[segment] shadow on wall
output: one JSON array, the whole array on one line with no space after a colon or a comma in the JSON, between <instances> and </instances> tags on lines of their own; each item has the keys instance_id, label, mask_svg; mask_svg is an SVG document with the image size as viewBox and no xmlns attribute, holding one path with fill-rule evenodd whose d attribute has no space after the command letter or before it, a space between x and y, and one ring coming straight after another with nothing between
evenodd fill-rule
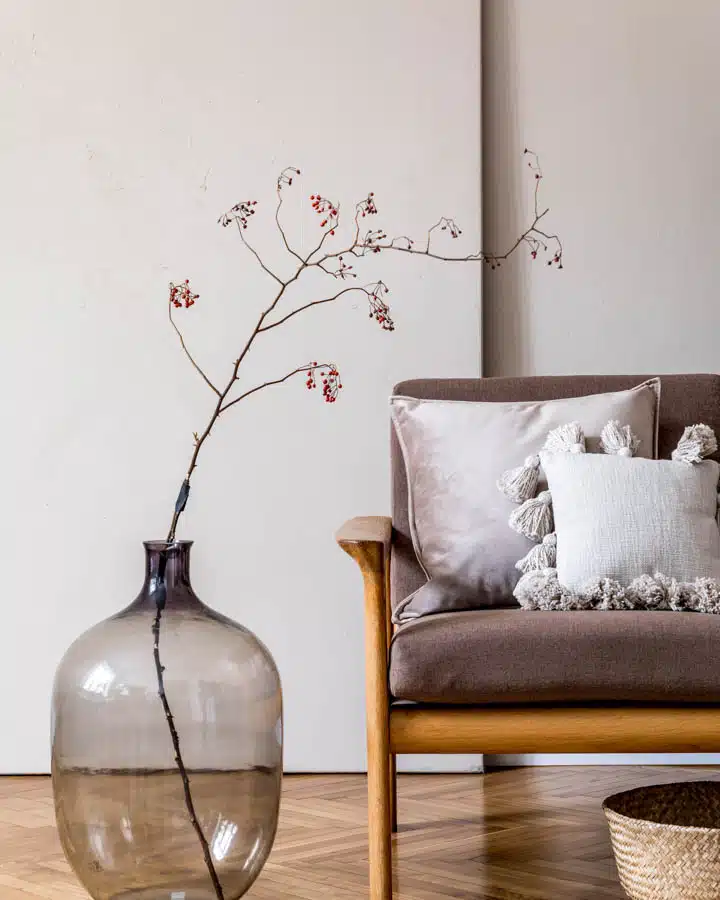
<instances>
[{"instance_id":1,"label":"shadow on wall","mask_svg":"<svg viewBox=\"0 0 720 900\"><path fill-rule=\"evenodd\" d=\"M515 6L502 0L483 0L482 17L483 202L483 245L491 250L500 247L522 231L523 211L528 184L522 157L524 146L518 114L517 91L517 71L515 30L517 13ZM529 322L521 300L527 287L525 259L518 255L510 258L500 272L484 271L483 296L483 376L520 375L528 371L529 351L527 338Z\"/></svg>"}]
</instances>

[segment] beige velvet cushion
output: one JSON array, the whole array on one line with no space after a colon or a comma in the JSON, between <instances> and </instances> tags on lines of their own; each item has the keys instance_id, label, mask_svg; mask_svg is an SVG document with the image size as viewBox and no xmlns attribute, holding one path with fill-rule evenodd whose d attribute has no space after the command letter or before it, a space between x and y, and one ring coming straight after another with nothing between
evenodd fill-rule
<instances>
[{"instance_id":1,"label":"beige velvet cushion","mask_svg":"<svg viewBox=\"0 0 720 900\"><path fill-rule=\"evenodd\" d=\"M533 544L508 528L508 517L515 506L497 490L496 481L504 470L521 464L528 455L538 453L550 429L574 420L582 424L590 451L598 451L601 428L613 417L630 426L641 440L639 456L656 458L660 380L653 379L630 390L561 400L517 402L483 402L427 400L399 396L391 397L391 415L404 459L408 481L410 530L416 554L430 582L394 608L397 621L444 610L512 605L512 591L520 574L513 566Z\"/></svg>"},{"instance_id":2,"label":"beige velvet cushion","mask_svg":"<svg viewBox=\"0 0 720 900\"><path fill-rule=\"evenodd\" d=\"M720 533L717 523L717 492L720 467L716 461L707 460L693 466L666 460L633 459L615 456L542 452L541 459L552 496L557 540L558 582L572 589L579 589L589 578L610 577L627 586L636 576L658 572L681 581L692 581L699 577L720 578Z\"/></svg>"},{"instance_id":3,"label":"beige velvet cushion","mask_svg":"<svg viewBox=\"0 0 720 900\"><path fill-rule=\"evenodd\" d=\"M435 703L481 704L599 702L720 703L720 616L696 613L633 611L533 612L520 609L470 610L425 617L400 626L391 645L389 677L393 697L404 700Z\"/></svg>"}]
</instances>

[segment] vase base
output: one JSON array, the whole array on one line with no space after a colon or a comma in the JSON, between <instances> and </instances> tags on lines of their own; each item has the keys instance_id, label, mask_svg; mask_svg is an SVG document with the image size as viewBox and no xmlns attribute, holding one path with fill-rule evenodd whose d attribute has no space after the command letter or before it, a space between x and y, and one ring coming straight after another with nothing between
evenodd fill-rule
<instances>
[{"instance_id":1,"label":"vase base","mask_svg":"<svg viewBox=\"0 0 720 900\"><path fill-rule=\"evenodd\" d=\"M134 890L128 893L126 892L112 896L109 900L217 900L217 896L214 890L201 887L187 887L185 890L177 888L172 890L164 890L156 888L144 890Z\"/></svg>"},{"instance_id":2,"label":"vase base","mask_svg":"<svg viewBox=\"0 0 720 900\"><path fill-rule=\"evenodd\" d=\"M102 770L74 769L54 771L58 822L65 851L72 850L72 864L93 900L217 900L196 834L190 822L185 805L182 781L176 770ZM189 775L197 814L224 891L224 900L237 900L248 890L262 866L274 836L281 777L281 771L262 767L232 771L190 770Z\"/></svg>"},{"instance_id":3,"label":"vase base","mask_svg":"<svg viewBox=\"0 0 720 900\"><path fill-rule=\"evenodd\" d=\"M109 900L217 900L217 895L213 890L209 890L205 888L195 888L189 887L184 890L179 889L169 890L163 890L156 888L145 890L134 890L128 893L124 893L112 896Z\"/></svg>"}]
</instances>

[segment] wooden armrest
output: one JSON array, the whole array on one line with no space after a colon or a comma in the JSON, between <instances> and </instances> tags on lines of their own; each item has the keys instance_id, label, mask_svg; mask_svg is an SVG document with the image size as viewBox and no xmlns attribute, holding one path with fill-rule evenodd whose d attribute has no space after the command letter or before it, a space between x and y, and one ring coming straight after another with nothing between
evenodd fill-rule
<instances>
[{"instance_id":1,"label":"wooden armrest","mask_svg":"<svg viewBox=\"0 0 720 900\"><path fill-rule=\"evenodd\" d=\"M367 571L377 573L382 570L386 557L390 552L392 528L390 517L381 516L367 516L353 518L345 523L336 534L337 543L352 557L358 562L364 575Z\"/></svg>"},{"instance_id":2,"label":"wooden armrest","mask_svg":"<svg viewBox=\"0 0 720 900\"><path fill-rule=\"evenodd\" d=\"M385 668L392 631L389 586L389 566L391 547L392 526L390 517L376 516L354 518L345 523L336 534L337 543L359 564L364 583L367 660L368 673L374 669L378 683L372 690L380 690L379 684L386 679Z\"/></svg>"}]
</instances>

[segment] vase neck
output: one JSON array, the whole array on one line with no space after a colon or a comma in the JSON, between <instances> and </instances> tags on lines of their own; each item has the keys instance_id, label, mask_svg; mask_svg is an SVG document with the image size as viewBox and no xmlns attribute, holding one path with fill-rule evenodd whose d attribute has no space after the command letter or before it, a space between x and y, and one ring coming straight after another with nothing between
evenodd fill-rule
<instances>
[{"instance_id":1,"label":"vase neck","mask_svg":"<svg viewBox=\"0 0 720 900\"><path fill-rule=\"evenodd\" d=\"M193 541L178 541L171 543L160 541L144 542L146 556L145 579L139 599L155 603L161 596L164 600L163 606L178 603L186 604L191 600L198 601L190 583L190 551Z\"/></svg>"}]
</instances>

